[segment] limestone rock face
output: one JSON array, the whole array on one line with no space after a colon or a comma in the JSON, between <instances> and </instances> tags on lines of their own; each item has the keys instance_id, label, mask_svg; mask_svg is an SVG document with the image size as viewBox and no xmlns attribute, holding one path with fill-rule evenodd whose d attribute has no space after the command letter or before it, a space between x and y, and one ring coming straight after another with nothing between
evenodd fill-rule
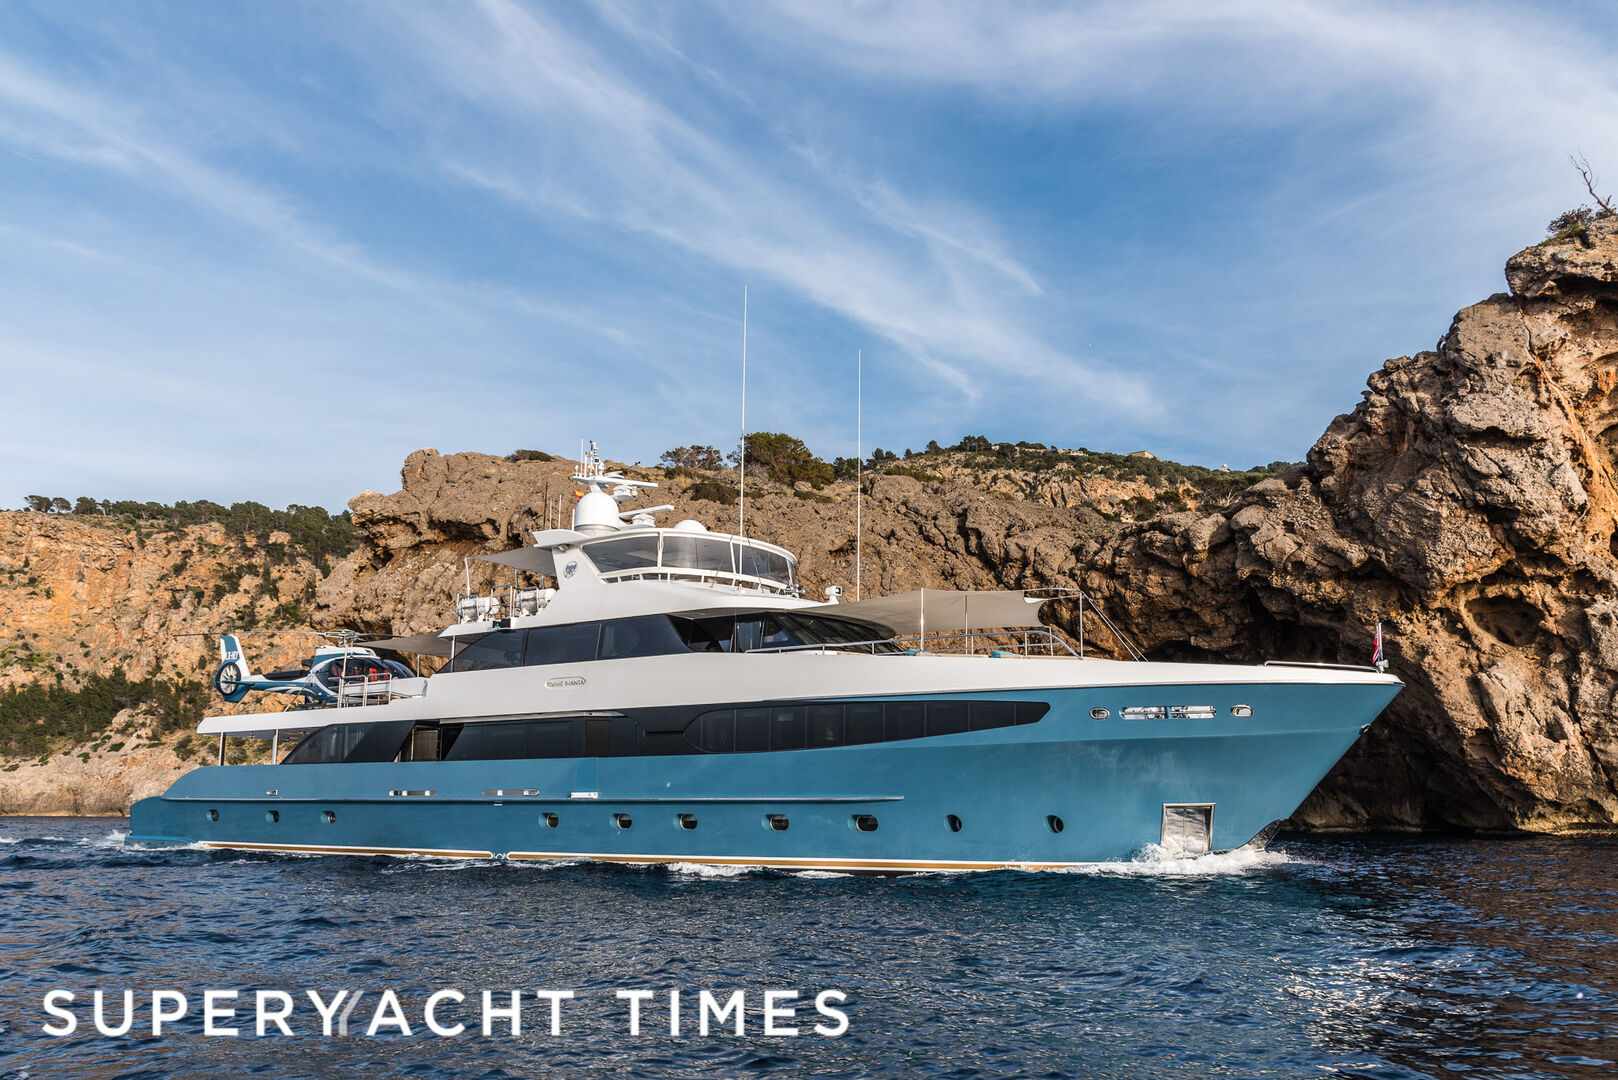
<instances>
[{"instance_id":1,"label":"limestone rock face","mask_svg":"<svg viewBox=\"0 0 1618 1080\"><path fill-rule=\"evenodd\" d=\"M1568 241L1535 245L1511 257L1506 266L1507 281L1513 294L1530 298L1584 293L1592 288L1618 283L1618 253L1611 244L1616 219L1609 217L1591 222L1588 243Z\"/></svg>"},{"instance_id":2,"label":"limestone rock face","mask_svg":"<svg viewBox=\"0 0 1618 1080\"><path fill-rule=\"evenodd\" d=\"M745 532L795 551L808 596L837 584L853 595L857 545L866 597L917 588L1081 586L1154 658L1368 660L1374 625L1385 623L1391 664L1408 687L1302 807L1294 823L1314 830L1461 827L1547 831L1618 828L1618 496L1618 220L1593 222L1586 242L1548 242L1513 256L1506 268L1511 290L1461 311L1435 350L1388 361L1372 375L1359 406L1331 423L1300 468L1255 484L1221 509L1204 505L1137 525L1117 525L1119 509L1156 489L1089 476L1070 480L936 463L937 475L866 474L858 546L853 484L804 491L749 477ZM350 505L365 542L326 575L305 560L275 561L205 525L157 536L46 514L0 513L0 687L122 666L131 676L208 677L214 644L182 633L254 622L414 634L445 626L457 591L509 579L509 571L470 558L529 544L533 530L570 524L572 463L419 451L407 458L397 493L357 495ZM115 809L183 768L181 757L131 738L128 748L0 765L0 812ZM728 477L627 470L663 485L642 501L674 504L664 523L690 518L734 532L740 515ZM307 651L307 638L254 638L267 666ZM1121 648L1094 620L1085 624L1089 647L1117 653ZM1048 606L1059 629L1078 630L1072 606Z\"/></svg>"},{"instance_id":3,"label":"limestone rock face","mask_svg":"<svg viewBox=\"0 0 1618 1080\"><path fill-rule=\"evenodd\" d=\"M106 750L85 753L86 761L74 755L55 756L44 762L28 760L17 763L17 768L0 772L0 814L23 816L72 815L97 816L124 816L136 800L162 794L190 765L179 758L170 747L161 745L137 745L114 752ZM122 716L115 724L121 727L135 718Z\"/></svg>"},{"instance_id":4,"label":"limestone rock face","mask_svg":"<svg viewBox=\"0 0 1618 1080\"><path fill-rule=\"evenodd\" d=\"M75 689L87 675L123 672L129 679L207 682L219 660L216 640L198 632L274 622L276 614L302 605L320 576L319 568L304 556L275 556L251 540L230 537L216 523L156 534L98 518L0 511L0 690L57 679ZM173 745L190 733L158 734L151 716L125 709L97 743L67 747L36 760L32 753L9 758L7 742L0 740L0 814L120 814L137 799L160 793L201 755L177 755ZM252 637L252 654L262 670L290 662L311 649L307 637ZM213 701L214 711L224 713L254 707ZM286 534L270 534L270 544L285 546Z\"/></svg>"},{"instance_id":5,"label":"limestone rock face","mask_svg":"<svg viewBox=\"0 0 1618 1080\"><path fill-rule=\"evenodd\" d=\"M1435 350L1389 361L1371 377L1360 405L1331 424L1299 470L1255 486L1219 514L1185 514L1122 530L1085 566L1085 585L1157 655L1365 659L1376 622L1386 622L1392 666L1409 687L1299 811L1298 823L1319 828L1479 827L1545 830L1618 827L1618 723L1613 716L1618 680L1618 498L1612 475L1618 427L1618 221L1594 223L1591 249L1570 242L1529 248L1507 264L1512 290L1461 311Z\"/></svg>"},{"instance_id":6,"label":"limestone rock face","mask_svg":"<svg viewBox=\"0 0 1618 1080\"><path fill-rule=\"evenodd\" d=\"M297 602L320 576L310 560L297 556L274 561L249 540L229 539L217 524L192 526L181 531L155 534L74 516L0 511L0 689L55 676L122 669L132 680L149 676L207 678L217 654L217 643L190 633L234 626L263 625L279 605ZM307 648L295 641L288 651Z\"/></svg>"},{"instance_id":7,"label":"limestone rock face","mask_svg":"<svg viewBox=\"0 0 1618 1080\"><path fill-rule=\"evenodd\" d=\"M350 501L354 520L369 537L363 548L338 566L319 590L323 621L400 634L437 630L451 620L450 602L469 580L475 590L508 578L511 572L474 559L530 543L533 530L570 525L573 501L572 462L519 462L468 452L445 457L426 449L410 455L402 474L402 490L386 496L367 493ZM868 596L924 587L969 589L1031 586L1072 578L1085 545L1092 550L1115 527L1094 511L1061 509L949 484L923 483L907 476L869 475L862 507L861 590ZM853 484L834 485L822 493L750 481L745 507L747 535L788 548L800 557L799 574L807 595L817 597L834 584L855 595L855 512ZM654 479L661 486L640 501L675 506L659 520L695 519L711 529L735 532L741 507L694 497L695 479L630 468L629 476Z\"/></svg>"}]
</instances>

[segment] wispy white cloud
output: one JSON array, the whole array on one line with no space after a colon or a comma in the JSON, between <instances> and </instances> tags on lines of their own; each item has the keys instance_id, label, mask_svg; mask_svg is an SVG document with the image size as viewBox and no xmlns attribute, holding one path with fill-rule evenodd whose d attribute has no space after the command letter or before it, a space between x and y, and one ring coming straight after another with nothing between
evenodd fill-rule
<instances>
[{"instance_id":1,"label":"wispy white cloud","mask_svg":"<svg viewBox=\"0 0 1618 1080\"><path fill-rule=\"evenodd\" d=\"M1132 4L801 1L643 7L614 0L558 6L482 0L474 5L285 6L261 22L185 9L149 14L41 10L45 33L4 32L0 63L0 359L29 373L10 388L29 416L0 434L0 473L92 463L47 421L50 404L69 394L124 468L182 477L172 495L214 473L196 446L236 439L268 463L286 455L289 492L320 476L326 502L386 481L399 452L415 447L569 446L578 433L625 429L623 452L646 459L673 443L730 439L740 285L751 285L759 422L794 431L828 454L850 451L843 359L866 347L867 435L886 446L971 432L1151 448L1212 461L1296 456L1381 356L1430 343L1454 307L1498 287L1499 260L1583 194L1563 155L1618 144L1617 27L1600 6L1560 6L1552 15L1499 5L1153 0ZM372 379L368 411L300 409L307 380L332 373ZM221 361L249 368L253 410L208 411ZM0 31L34 17L0 11Z\"/></svg>"},{"instance_id":2,"label":"wispy white cloud","mask_svg":"<svg viewBox=\"0 0 1618 1080\"><path fill-rule=\"evenodd\" d=\"M1025 2L985 5L963 0L899 0L877 4L853 0L768 0L723 9L754 34L829 67L857 70L863 78L964 86L1011 102L1124 103L1135 109L1161 107L1181 116L1213 118L1226 130L1348 115L1382 120L1381 145L1393 157L1423 170L1453 167L1458 147L1496 157L1523 154L1525 167L1565 178L1564 155L1572 147L1613 145L1618 136L1618 39L1583 26L1537 8L1482 3L1421 5L1303 0L1282 4L1251 0L1212 4L1189 0L1144 0L1126 5ZM1611 13L1582 11L1610 31L1618 28Z\"/></svg>"},{"instance_id":3,"label":"wispy white cloud","mask_svg":"<svg viewBox=\"0 0 1618 1080\"><path fill-rule=\"evenodd\" d=\"M1182 450L1225 456L1245 435L1302 448L1353 397L1348 389L1383 356L1428 345L1455 308L1500 288L1499 265L1554 213L1587 198L1565 161L1569 150L1618 144L1618 12L1605 5L1561 5L1553 11L1505 4L1455 4L1146 0L1126 5L1025 2L985 5L962 0L767 0L718 8L745 36L784 58L906 96L963 92L1017 124L1043 125L1080 115L1105 126L1135 125L1138 152L1178 196L1173 210L1150 209L1163 242L1113 251L1109 261L1130 276L1072 277L1046 284L1057 304L1105 298L1114 317L1137 323L1141 366L1177 423ZM1284 139L1290 150L1238 200L1186 166L1241 162L1265 139ZM1199 215L1209 185L1223 200ZM1249 414L1268 417L1262 425L1226 421Z\"/></svg>"},{"instance_id":4,"label":"wispy white cloud","mask_svg":"<svg viewBox=\"0 0 1618 1080\"><path fill-rule=\"evenodd\" d=\"M12 120L0 129L0 139L11 138L31 148L72 161L141 175L183 194L193 205L203 206L346 271L402 291L424 295L430 291L396 271L376 264L354 245L335 238L310 224L285 197L212 165L152 133L135 109L97 94L81 91L35 72L17 58L0 51L0 104L12 110Z\"/></svg>"},{"instance_id":5,"label":"wispy white cloud","mask_svg":"<svg viewBox=\"0 0 1618 1080\"><path fill-rule=\"evenodd\" d=\"M1135 377L1088 364L1041 337L1010 294L1040 294L1040 285L978 214L919 206L880 181L825 176L825 167L794 178L763 162L764 155L714 138L637 86L636 76L569 35L544 13L499 0L479 4L483 20L468 20L463 12L412 8L408 17L419 60L506 138L439 141L443 168L536 213L561 212L662 240L731 269L740 277L773 280L892 343L970 400L979 394L984 373L1012 380L1078 386L1113 407L1149 415L1153 400Z\"/></svg>"}]
</instances>

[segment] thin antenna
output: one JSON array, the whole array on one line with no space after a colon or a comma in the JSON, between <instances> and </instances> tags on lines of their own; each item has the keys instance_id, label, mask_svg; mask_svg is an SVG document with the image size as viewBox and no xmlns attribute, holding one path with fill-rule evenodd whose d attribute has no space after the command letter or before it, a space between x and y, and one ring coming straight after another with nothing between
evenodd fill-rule
<instances>
[{"instance_id":1,"label":"thin antenna","mask_svg":"<svg viewBox=\"0 0 1618 1080\"><path fill-rule=\"evenodd\" d=\"M861 598L862 512L862 349L857 351L857 425L856 470L857 480L856 495L856 602Z\"/></svg>"},{"instance_id":2,"label":"thin antenna","mask_svg":"<svg viewBox=\"0 0 1618 1080\"><path fill-rule=\"evenodd\" d=\"M741 431L739 493L739 515L738 536L745 536L745 466L746 444L746 377L747 355L747 286L744 284L744 306L741 389Z\"/></svg>"}]
</instances>

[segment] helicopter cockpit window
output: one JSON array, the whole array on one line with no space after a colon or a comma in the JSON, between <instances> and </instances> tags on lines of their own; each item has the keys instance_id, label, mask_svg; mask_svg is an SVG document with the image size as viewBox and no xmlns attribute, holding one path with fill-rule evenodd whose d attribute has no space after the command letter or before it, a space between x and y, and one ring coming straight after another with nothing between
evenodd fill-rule
<instances>
[{"instance_id":1,"label":"helicopter cockpit window","mask_svg":"<svg viewBox=\"0 0 1618 1080\"><path fill-rule=\"evenodd\" d=\"M340 677L349 684L362 680L368 681L391 677L392 673L379 658L361 656L340 657L329 664L319 672L319 679L326 687L334 689Z\"/></svg>"}]
</instances>

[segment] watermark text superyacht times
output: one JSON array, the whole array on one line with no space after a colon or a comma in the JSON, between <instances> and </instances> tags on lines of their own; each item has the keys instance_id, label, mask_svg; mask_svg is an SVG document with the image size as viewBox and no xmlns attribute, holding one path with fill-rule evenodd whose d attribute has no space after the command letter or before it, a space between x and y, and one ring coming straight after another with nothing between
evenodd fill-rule
<instances>
[{"instance_id":1,"label":"watermark text superyacht times","mask_svg":"<svg viewBox=\"0 0 1618 1080\"><path fill-rule=\"evenodd\" d=\"M405 995L391 988L334 990L222 989L76 990L58 987L41 996L42 1033L56 1038L183 1035L222 1038L384 1036L484 1037L561 1036L607 1021L629 1037L688 1036L840 1037L848 1030L847 995L841 990L685 990L629 988L612 990L530 989L463 991L452 987ZM587 1017L576 1007L591 997L608 1007Z\"/></svg>"}]
</instances>

